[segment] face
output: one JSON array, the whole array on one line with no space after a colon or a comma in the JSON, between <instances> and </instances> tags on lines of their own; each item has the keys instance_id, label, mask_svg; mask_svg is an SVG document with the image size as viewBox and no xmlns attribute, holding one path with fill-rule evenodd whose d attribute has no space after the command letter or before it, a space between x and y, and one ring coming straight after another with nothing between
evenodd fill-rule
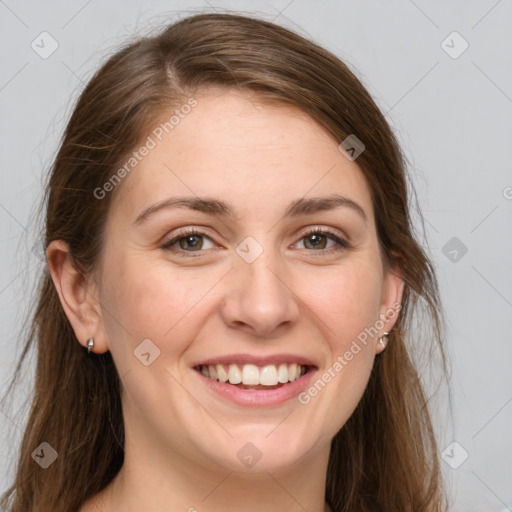
<instances>
[{"instance_id":1,"label":"face","mask_svg":"<svg viewBox=\"0 0 512 512\"><path fill-rule=\"evenodd\" d=\"M263 105L247 92L227 91L196 95L197 105L160 142L137 164L116 192L106 224L104 250L97 277L98 295L102 308L101 326L107 350L111 351L122 382L126 435L160 458L164 451L206 467L220 467L234 471L279 471L328 452L330 440L352 414L365 389L376 354L381 348L377 338L392 327L392 321L379 321L399 298L400 278L384 269L380 255L370 193L360 168L340 153L336 142L310 118L294 108ZM377 324L378 335L361 335ZM262 459L251 470L250 456Z\"/></svg>"}]
</instances>

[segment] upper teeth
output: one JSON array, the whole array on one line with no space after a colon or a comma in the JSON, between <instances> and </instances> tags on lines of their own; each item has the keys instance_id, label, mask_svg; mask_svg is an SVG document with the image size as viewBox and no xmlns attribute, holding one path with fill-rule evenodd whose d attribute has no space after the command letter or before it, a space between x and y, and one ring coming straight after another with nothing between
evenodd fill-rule
<instances>
[{"instance_id":1,"label":"upper teeth","mask_svg":"<svg viewBox=\"0 0 512 512\"><path fill-rule=\"evenodd\" d=\"M297 380L305 373L307 367L294 363L289 364L269 365L261 367L251 364L240 365L234 364L229 364L227 371L225 366L221 364L211 365L201 365L200 370L203 375L212 379L233 384L276 386L279 383L285 383Z\"/></svg>"}]
</instances>

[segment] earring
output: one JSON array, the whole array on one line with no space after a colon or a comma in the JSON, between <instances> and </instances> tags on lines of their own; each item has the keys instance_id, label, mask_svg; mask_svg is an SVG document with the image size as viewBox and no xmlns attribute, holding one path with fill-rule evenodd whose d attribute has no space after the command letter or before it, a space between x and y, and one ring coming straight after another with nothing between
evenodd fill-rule
<instances>
[{"instance_id":1,"label":"earring","mask_svg":"<svg viewBox=\"0 0 512 512\"><path fill-rule=\"evenodd\" d=\"M379 342L380 342L384 350L386 348L387 342L389 338L390 334L391 333L385 332L384 332L382 337L379 338ZM388 338L386 340L386 342L384 342L384 338Z\"/></svg>"},{"instance_id":2,"label":"earring","mask_svg":"<svg viewBox=\"0 0 512 512\"><path fill-rule=\"evenodd\" d=\"M87 340L88 354L90 353L94 345L94 341L92 337Z\"/></svg>"}]
</instances>

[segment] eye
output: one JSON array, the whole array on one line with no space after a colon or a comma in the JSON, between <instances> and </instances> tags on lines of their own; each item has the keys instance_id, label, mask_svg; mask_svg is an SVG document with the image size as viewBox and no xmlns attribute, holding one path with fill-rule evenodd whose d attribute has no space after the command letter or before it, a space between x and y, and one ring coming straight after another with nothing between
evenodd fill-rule
<instances>
[{"instance_id":1,"label":"eye","mask_svg":"<svg viewBox=\"0 0 512 512\"><path fill-rule=\"evenodd\" d=\"M342 239L332 232L327 230L323 230L319 228L315 228L310 230L303 235L298 243L302 243L305 249L310 249L316 252L326 251L331 253L330 249L334 249L334 251L338 251L350 248L350 244L346 241ZM330 241L332 245L328 245Z\"/></svg>"},{"instance_id":2,"label":"eye","mask_svg":"<svg viewBox=\"0 0 512 512\"><path fill-rule=\"evenodd\" d=\"M191 257L199 257L202 251L213 249L215 245L211 238L204 233L196 229L192 228L183 230L162 245L161 248L175 253L179 255ZM324 253L336 252L349 249L351 247L349 243L331 231L318 228L314 228L306 232L297 243L300 249L305 249L309 252ZM299 246L303 243L303 247ZM191 254L195 252L199 254Z\"/></svg>"},{"instance_id":3,"label":"eye","mask_svg":"<svg viewBox=\"0 0 512 512\"><path fill-rule=\"evenodd\" d=\"M214 245L211 239L203 233L195 229L190 229L181 232L170 240L164 243L160 248L176 252L195 252L213 248Z\"/></svg>"}]
</instances>

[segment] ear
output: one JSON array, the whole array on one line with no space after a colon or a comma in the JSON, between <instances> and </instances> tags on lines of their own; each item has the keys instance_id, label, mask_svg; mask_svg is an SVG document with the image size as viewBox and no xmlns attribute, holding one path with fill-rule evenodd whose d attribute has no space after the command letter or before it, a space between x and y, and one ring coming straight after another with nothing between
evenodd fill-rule
<instances>
[{"instance_id":1,"label":"ear","mask_svg":"<svg viewBox=\"0 0 512 512\"><path fill-rule=\"evenodd\" d=\"M87 348L87 340L92 337L94 341L93 353L104 353L109 349L102 320L101 307L97 295L97 290L92 275L84 276L75 266L67 243L62 240L54 240L47 246L46 255L50 273L64 311L71 325L80 344Z\"/></svg>"},{"instance_id":2,"label":"ear","mask_svg":"<svg viewBox=\"0 0 512 512\"><path fill-rule=\"evenodd\" d=\"M395 263L385 269L380 312L379 318L382 322L379 322L379 327L383 327L379 331L378 337L380 338L384 332L390 333L397 321L400 313L404 283L403 279L404 259L399 255L394 253L395 259ZM386 348L380 343L376 343L376 354L381 352ZM383 342L386 343L386 337Z\"/></svg>"}]
</instances>

